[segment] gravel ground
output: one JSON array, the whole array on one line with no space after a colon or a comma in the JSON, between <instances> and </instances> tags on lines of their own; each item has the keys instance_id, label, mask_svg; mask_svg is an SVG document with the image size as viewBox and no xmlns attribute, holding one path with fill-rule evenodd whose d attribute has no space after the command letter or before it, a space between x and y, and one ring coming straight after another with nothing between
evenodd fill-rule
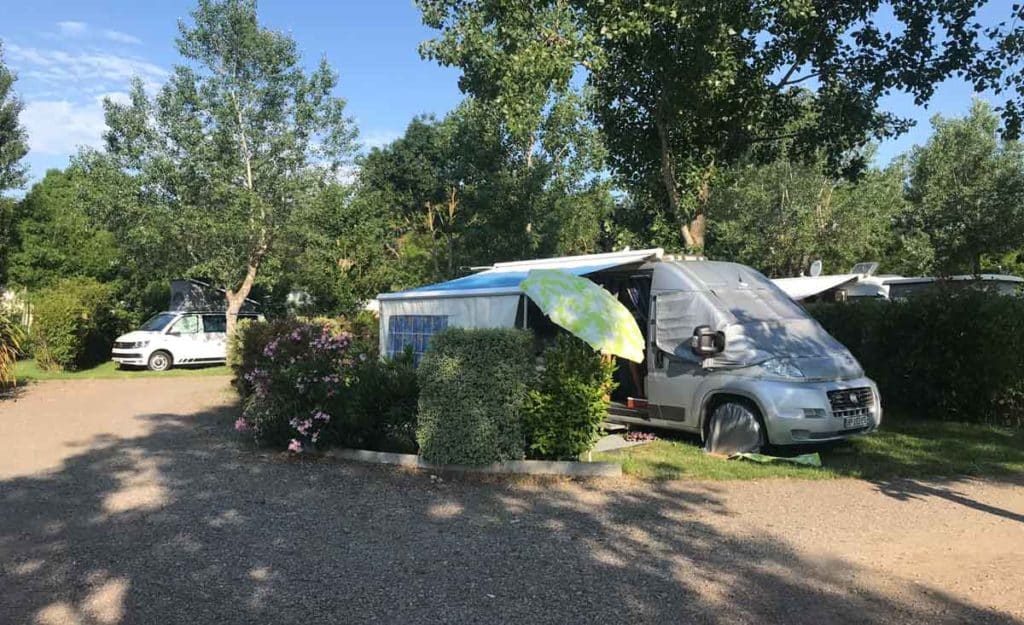
<instances>
[{"instance_id":1,"label":"gravel ground","mask_svg":"<svg viewBox=\"0 0 1024 625\"><path fill-rule=\"evenodd\" d=\"M1024 623L1024 490L1019 485L979 481L876 484L851 480L648 484L627 480L581 482L427 475L362 465L297 460L256 451L230 431L236 409L224 378L56 381L34 385L17 400L0 401L0 623L193 623L810 623Z\"/></svg>"}]
</instances>

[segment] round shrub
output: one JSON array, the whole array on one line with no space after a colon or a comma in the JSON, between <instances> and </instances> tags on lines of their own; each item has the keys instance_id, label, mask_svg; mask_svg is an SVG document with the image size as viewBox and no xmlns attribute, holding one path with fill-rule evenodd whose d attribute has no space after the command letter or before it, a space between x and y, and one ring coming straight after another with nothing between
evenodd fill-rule
<instances>
[{"instance_id":1,"label":"round shrub","mask_svg":"<svg viewBox=\"0 0 1024 625\"><path fill-rule=\"evenodd\" d=\"M122 328L121 318L116 310L113 291L110 286L89 278L73 278L60 281L53 287L39 291L33 297L34 308L33 312L32 339L38 364L45 369L78 369L99 363L109 358L112 342Z\"/></svg>"},{"instance_id":2,"label":"round shrub","mask_svg":"<svg viewBox=\"0 0 1024 625\"><path fill-rule=\"evenodd\" d=\"M528 393L524 414L524 421L528 450L531 456L547 459L574 459L591 449L600 436L601 424L607 416L610 394L613 389L614 362L603 358L582 340L562 333L544 353L545 367L539 378L537 387Z\"/></svg>"},{"instance_id":3,"label":"round shrub","mask_svg":"<svg viewBox=\"0 0 1024 625\"><path fill-rule=\"evenodd\" d=\"M243 415L236 423L236 429L252 432L259 443L281 448L285 447L295 451L320 444L333 419L339 418L344 409L343 393L353 364L349 351L350 336L333 328L330 324L286 320L270 322L254 322L246 326L240 347L243 364L236 369L240 376L238 385L243 396Z\"/></svg>"},{"instance_id":4,"label":"round shrub","mask_svg":"<svg viewBox=\"0 0 1024 625\"><path fill-rule=\"evenodd\" d=\"M433 337L430 347L420 363L418 373L420 391L417 439L422 457L427 461L444 464L478 465L523 458L525 442L521 420L526 391L535 374L532 353L533 336L527 331L507 329L469 329L451 328Z\"/></svg>"}]
</instances>

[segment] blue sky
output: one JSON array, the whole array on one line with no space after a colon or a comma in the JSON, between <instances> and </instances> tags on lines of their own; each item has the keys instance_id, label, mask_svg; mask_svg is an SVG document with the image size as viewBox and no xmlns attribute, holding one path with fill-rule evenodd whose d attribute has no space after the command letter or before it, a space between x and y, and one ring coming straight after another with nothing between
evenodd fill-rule
<instances>
[{"instance_id":1,"label":"blue sky","mask_svg":"<svg viewBox=\"0 0 1024 625\"><path fill-rule=\"evenodd\" d=\"M20 76L15 88L27 106L21 118L29 133L31 151L27 159L33 180L39 179L49 167L63 167L79 145L99 145L103 124L101 103L103 96L122 97L132 75L138 75L154 87L162 82L177 59L174 43L178 18L186 18L194 3L190 0L164 0L145 2L134 0L5 0L0 36L4 42L6 61ZM349 101L348 111L357 121L364 145L382 145L399 136L412 117L421 113L445 114L462 98L457 86L458 72L418 58L417 45L433 33L421 24L419 14L411 0L380 0L308 1L263 0L260 4L261 22L273 28L288 31L296 38L306 61L312 65L324 54L341 76L339 93ZM914 106L910 98L898 94L885 99L886 108L919 122L910 133L882 145L877 158L882 163L926 138L931 114L958 115L967 111L973 91L960 81L952 80L942 85L928 109Z\"/></svg>"}]
</instances>

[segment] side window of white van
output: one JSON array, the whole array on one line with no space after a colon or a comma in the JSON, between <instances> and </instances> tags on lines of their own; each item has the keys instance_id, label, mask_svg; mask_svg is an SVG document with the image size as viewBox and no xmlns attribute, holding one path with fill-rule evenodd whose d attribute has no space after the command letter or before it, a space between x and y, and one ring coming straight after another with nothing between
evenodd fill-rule
<instances>
[{"instance_id":1,"label":"side window of white van","mask_svg":"<svg viewBox=\"0 0 1024 625\"><path fill-rule=\"evenodd\" d=\"M200 332L200 324L198 315L186 315L179 319L171 328L170 333L182 335L187 334L194 334Z\"/></svg>"},{"instance_id":2,"label":"side window of white van","mask_svg":"<svg viewBox=\"0 0 1024 625\"><path fill-rule=\"evenodd\" d=\"M207 333L226 333L226 315L204 315L203 319L204 325L204 331Z\"/></svg>"}]
</instances>

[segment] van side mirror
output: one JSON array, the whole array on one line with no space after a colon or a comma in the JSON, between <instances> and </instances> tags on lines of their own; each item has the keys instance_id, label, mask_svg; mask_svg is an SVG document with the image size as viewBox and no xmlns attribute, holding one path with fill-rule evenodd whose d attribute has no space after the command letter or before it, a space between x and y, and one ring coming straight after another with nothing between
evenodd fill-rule
<instances>
[{"instance_id":1,"label":"van side mirror","mask_svg":"<svg viewBox=\"0 0 1024 625\"><path fill-rule=\"evenodd\" d=\"M725 349L725 337L724 332L712 330L711 326L703 325L696 328L691 339L691 351L696 355L702 358L708 358L720 353Z\"/></svg>"}]
</instances>

